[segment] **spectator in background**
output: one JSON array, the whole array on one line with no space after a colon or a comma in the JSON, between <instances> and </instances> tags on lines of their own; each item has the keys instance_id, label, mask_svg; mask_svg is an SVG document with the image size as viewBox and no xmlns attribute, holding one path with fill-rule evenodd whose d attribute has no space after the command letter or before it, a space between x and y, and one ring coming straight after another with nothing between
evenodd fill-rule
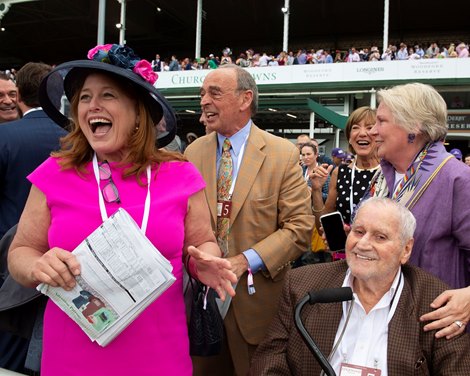
<instances>
[{"instance_id":1,"label":"spectator in background","mask_svg":"<svg viewBox=\"0 0 470 376\"><path fill-rule=\"evenodd\" d=\"M295 59L293 51L289 51L287 58L287 65L293 65L294 63L294 59Z\"/></svg>"},{"instance_id":2,"label":"spectator in background","mask_svg":"<svg viewBox=\"0 0 470 376\"><path fill-rule=\"evenodd\" d=\"M339 63L343 62L343 58L340 50L336 50L335 53L334 63Z\"/></svg>"},{"instance_id":3,"label":"spectator in background","mask_svg":"<svg viewBox=\"0 0 470 376\"><path fill-rule=\"evenodd\" d=\"M361 60L359 55L355 48L356 47L351 47L351 50L350 48L349 53L346 59L348 59L345 61L351 63L354 62L360 62Z\"/></svg>"},{"instance_id":4,"label":"spectator in background","mask_svg":"<svg viewBox=\"0 0 470 376\"><path fill-rule=\"evenodd\" d=\"M470 166L470 154L466 154L464 158L464 163L468 166Z\"/></svg>"},{"instance_id":5,"label":"spectator in background","mask_svg":"<svg viewBox=\"0 0 470 376\"><path fill-rule=\"evenodd\" d=\"M232 52L230 48L228 47L227 47L222 51L223 53L222 57L220 61L220 65L231 64L232 64L232 60L231 56Z\"/></svg>"},{"instance_id":6,"label":"spectator in background","mask_svg":"<svg viewBox=\"0 0 470 376\"><path fill-rule=\"evenodd\" d=\"M218 62L213 54L211 54L209 55L208 64L208 68L210 69L214 69L218 68L219 63Z\"/></svg>"},{"instance_id":7,"label":"spectator in background","mask_svg":"<svg viewBox=\"0 0 470 376\"><path fill-rule=\"evenodd\" d=\"M449 45L448 52L448 57L450 58L454 58L458 57L458 54L455 49L455 45L456 44L452 43Z\"/></svg>"},{"instance_id":8,"label":"spectator in background","mask_svg":"<svg viewBox=\"0 0 470 376\"><path fill-rule=\"evenodd\" d=\"M326 49L323 51L324 59L324 63L329 64L334 62L333 58L330 51Z\"/></svg>"},{"instance_id":9,"label":"spectator in background","mask_svg":"<svg viewBox=\"0 0 470 376\"><path fill-rule=\"evenodd\" d=\"M409 50L408 55L408 59L410 60L414 60L421 59L421 57L414 49L410 47Z\"/></svg>"},{"instance_id":10,"label":"spectator in background","mask_svg":"<svg viewBox=\"0 0 470 376\"><path fill-rule=\"evenodd\" d=\"M331 154L334 166L338 166L341 165L344 158L346 154L345 153L343 149L339 148L333 148L331 152Z\"/></svg>"},{"instance_id":11,"label":"spectator in background","mask_svg":"<svg viewBox=\"0 0 470 376\"><path fill-rule=\"evenodd\" d=\"M307 62L307 54L305 49L299 49L297 55L297 64L306 64Z\"/></svg>"},{"instance_id":12,"label":"spectator in background","mask_svg":"<svg viewBox=\"0 0 470 376\"><path fill-rule=\"evenodd\" d=\"M462 42L458 44L456 48L456 52L458 53L458 57L461 58L468 58L469 56L469 49L467 45L463 42Z\"/></svg>"},{"instance_id":13,"label":"spectator in background","mask_svg":"<svg viewBox=\"0 0 470 376\"><path fill-rule=\"evenodd\" d=\"M312 184L312 199L317 228L320 229L320 223L317 216L330 213L336 210L342 214L344 222L348 225L351 221L351 215L363 196L373 176L379 168L379 160L377 156L377 148L374 138L370 136L369 132L375 124L376 118L376 111L368 107L364 106L357 109L351 113L346 124L345 132L349 145L349 149L355 156L351 164L347 165L342 164L333 170L331 166L322 165L317 168ZM320 189L331 173L331 177L327 201L323 205ZM348 158L345 154L343 158Z\"/></svg>"},{"instance_id":14,"label":"spectator in background","mask_svg":"<svg viewBox=\"0 0 470 376\"><path fill-rule=\"evenodd\" d=\"M3 73L0 73L0 124L6 122L12 121L18 119L19 115L17 107L17 88L14 82L10 78L9 76Z\"/></svg>"},{"instance_id":15,"label":"spectator in background","mask_svg":"<svg viewBox=\"0 0 470 376\"><path fill-rule=\"evenodd\" d=\"M161 62L160 56L161 55L157 54L155 55L155 59L151 61L152 68L154 72L158 72L162 71L161 66L162 60Z\"/></svg>"},{"instance_id":16,"label":"spectator in background","mask_svg":"<svg viewBox=\"0 0 470 376\"><path fill-rule=\"evenodd\" d=\"M464 102L463 101L460 97L461 96L455 95L457 96L454 96L451 103L450 104L450 108L455 109L464 108L465 106Z\"/></svg>"},{"instance_id":17,"label":"spectator in background","mask_svg":"<svg viewBox=\"0 0 470 376\"><path fill-rule=\"evenodd\" d=\"M321 152L319 151L321 150L317 139L313 138L311 138L311 142L315 145L318 152L318 156L317 160L320 165L324 164L333 165L335 165L334 164L331 158L328 157L328 156Z\"/></svg>"},{"instance_id":18,"label":"spectator in background","mask_svg":"<svg viewBox=\"0 0 470 376\"><path fill-rule=\"evenodd\" d=\"M460 161L462 161L462 153L460 149L456 148L453 149L449 151L451 152L448 152L454 156L454 157Z\"/></svg>"},{"instance_id":19,"label":"spectator in background","mask_svg":"<svg viewBox=\"0 0 470 376\"><path fill-rule=\"evenodd\" d=\"M425 55L429 58L437 58L440 52L440 50L436 42L432 42L426 51L426 53Z\"/></svg>"},{"instance_id":20,"label":"spectator in background","mask_svg":"<svg viewBox=\"0 0 470 376\"><path fill-rule=\"evenodd\" d=\"M51 152L60 149L59 139L67 133L47 116L40 106L38 96L39 87L42 80L52 69L49 65L29 62L17 72L17 82L18 90L17 105L23 116L20 120L13 121L0 125L0 238L12 227L18 223L32 185L26 177L48 158ZM2 334L0 340L0 367L5 367L20 372L24 371L26 355L28 351L29 339L20 338L6 334ZM38 372L40 367L39 361L40 355L40 351L29 358L27 368ZM34 342L32 348L41 347L41 325L33 337L38 343ZM60 108L61 95L58 91L54 99L56 108ZM38 359L37 364L33 359ZM32 317L33 322L36 317Z\"/></svg>"},{"instance_id":21,"label":"spectator in background","mask_svg":"<svg viewBox=\"0 0 470 376\"><path fill-rule=\"evenodd\" d=\"M296 144L295 144L299 150L299 153L301 153L301 150L303 146L311 142L310 137L306 134L301 134L297 136Z\"/></svg>"},{"instance_id":22,"label":"spectator in background","mask_svg":"<svg viewBox=\"0 0 470 376\"><path fill-rule=\"evenodd\" d=\"M310 179L310 175L313 174L314 170L318 165L318 150L316 146L312 143L307 143L302 146L301 151L301 156L303 168L304 179L309 187L310 188L312 187L312 183ZM322 193L323 201L326 201L328 193L329 180L327 180L322 188Z\"/></svg>"},{"instance_id":23,"label":"spectator in background","mask_svg":"<svg viewBox=\"0 0 470 376\"><path fill-rule=\"evenodd\" d=\"M283 66L287 65L287 53L285 51L281 51L277 57L276 59L278 62L278 64L279 66Z\"/></svg>"},{"instance_id":24,"label":"spectator in background","mask_svg":"<svg viewBox=\"0 0 470 376\"><path fill-rule=\"evenodd\" d=\"M263 52L259 59L259 67L264 67L268 66L268 64L271 60L271 59L267 54L266 52Z\"/></svg>"},{"instance_id":25,"label":"spectator in background","mask_svg":"<svg viewBox=\"0 0 470 376\"><path fill-rule=\"evenodd\" d=\"M379 61L381 58L381 56L377 46L373 46L372 48L371 46L371 53L369 55L369 61Z\"/></svg>"},{"instance_id":26,"label":"spectator in background","mask_svg":"<svg viewBox=\"0 0 470 376\"><path fill-rule=\"evenodd\" d=\"M402 42L401 44L400 42L400 48L397 53L397 60L407 60L409 56L408 50L406 44Z\"/></svg>"},{"instance_id":27,"label":"spectator in background","mask_svg":"<svg viewBox=\"0 0 470 376\"><path fill-rule=\"evenodd\" d=\"M420 59L424 58L425 53L422 47L418 44L414 46L414 51L418 56L419 54Z\"/></svg>"},{"instance_id":28,"label":"spectator in background","mask_svg":"<svg viewBox=\"0 0 470 376\"><path fill-rule=\"evenodd\" d=\"M391 46L390 44L389 46L383 53L381 57L381 60L386 61L390 61L395 59Z\"/></svg>"},{"instance_id":29,"label":"spectator in background","mask_svg":"<svg viewBox=\"0 0 470 376\"><path fill-rule=\"evenodd\" d=\"M181 70L181 67L175 54L171 56L171 61L169 65L169 71L177 71Z\"/></svg>"},{"instance_id":30,"label":"spectator in background","mask_svg":"<svg viewBox=\"0 0 470 376\"><path fill-rule=\"evenodd\" d=\"M250 62L247 58L246 54L245 53L241 53L235 63L237 65L243 68L246 68L250 66Z\"/></svg>"}]
</instances>

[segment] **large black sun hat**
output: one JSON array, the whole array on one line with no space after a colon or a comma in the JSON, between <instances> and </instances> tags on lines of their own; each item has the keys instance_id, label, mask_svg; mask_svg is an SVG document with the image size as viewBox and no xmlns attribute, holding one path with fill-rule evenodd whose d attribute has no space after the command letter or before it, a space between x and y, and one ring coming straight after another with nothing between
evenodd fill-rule
<instances>
[{"instance_id":1,"label":"large black sun hat","mask_svg":"<svg viewBox=\"0 0 470 376\"><path fill-rule=\"evenodd\" d=\"M152 69L151 64L146 60L140 59L130 47L114 44L98 45L88 52L88 60L77 60L64 63L57 66L43 79L39 89L39 98L41 106L49 117L62 127L68 129L70 124L70 119L58 110L57 101L64 93L70 102L82 79L92 71L103 71L128 80L142 96L148 110L157 129L157 139L158 147L163 147L172 141L176 134L176 119L175 114L170 104L153 86L159 76ZM163 116L165 121L160 122Z\"/></svg>"}]
</instances>

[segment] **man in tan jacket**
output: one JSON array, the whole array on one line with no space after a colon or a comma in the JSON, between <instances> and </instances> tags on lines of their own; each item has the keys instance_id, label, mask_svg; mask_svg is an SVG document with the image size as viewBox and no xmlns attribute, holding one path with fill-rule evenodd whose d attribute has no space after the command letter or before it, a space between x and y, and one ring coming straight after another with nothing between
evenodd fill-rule
<instances>
[{"instance_id":1,"label":"man in tan jacket","mask_svg":"<svg viewBox=\"0 0 470 376\"><path fill-rule=\"evenodd\" d=\"M249 72L234 65L226 65L207 74L201 90L201 107L207 129L211 133L194 141L186 150L185 155L199 169L207 184L205 194L211 213L213 229L217 232L218 203L217 198L217 179L223 144L227 138L231 144L230 153L233 167L231 193L228 209L229 227L227 259L232 263L232 269L238 277L237 294L231 302L224 320L226 332L227 346L220 356L193 359L195 375L247 375L251 357L265 334L271 319L277 310L277 300L282 288L282 280L291 263L307 250L313 227L313 219L308 188L302 177L301 169L298 163L298 149L290 142L259 129L250 119L256 114L258 95L256 84Z\"/></svg>"}]
</instances>

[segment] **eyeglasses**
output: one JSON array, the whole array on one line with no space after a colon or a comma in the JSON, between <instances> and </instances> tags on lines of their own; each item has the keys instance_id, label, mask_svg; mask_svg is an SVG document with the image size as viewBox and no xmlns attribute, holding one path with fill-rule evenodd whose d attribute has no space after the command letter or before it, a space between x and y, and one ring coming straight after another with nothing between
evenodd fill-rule
<instances>
[{"instance_id":1,"label":"eyeglasses","mask_svg":"<svg viewBox=\"0 0 470 376\"><path fill-rule=\"evenodd\" d=\"M103 161L99 166L100 181L108 181L102 189L102 192L104 200L109 203L121 203L119 193L115 184L112 179L111 169L107 161Z\"/></svg>"}]
</instances>

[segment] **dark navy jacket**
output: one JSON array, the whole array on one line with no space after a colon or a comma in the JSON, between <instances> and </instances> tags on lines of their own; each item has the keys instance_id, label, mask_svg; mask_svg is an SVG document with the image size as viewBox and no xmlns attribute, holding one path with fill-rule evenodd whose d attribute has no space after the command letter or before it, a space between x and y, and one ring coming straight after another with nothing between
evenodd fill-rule
<instances>
[{"instance_id":1,"label":"dark navy jacket","mask_svg":"<svg viewBox=\"0 0 470 376\"><path fill-rule=\"evenodd\" d=\"M50 156L51 151L59 149L59 139L66 134L65 130L52 121L41 109L29 113L20 120L0 124L0 238L13 226L18 222L30 190L31 183L25 178Z\"/></svg>"}]
</instances>

